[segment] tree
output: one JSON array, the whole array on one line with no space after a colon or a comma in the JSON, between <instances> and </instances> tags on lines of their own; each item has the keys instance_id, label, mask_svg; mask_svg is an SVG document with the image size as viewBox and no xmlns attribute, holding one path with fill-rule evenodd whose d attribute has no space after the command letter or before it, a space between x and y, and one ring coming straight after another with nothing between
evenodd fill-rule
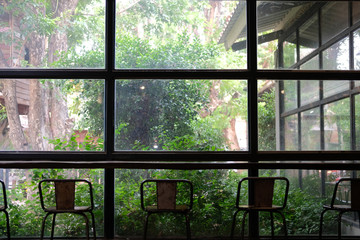
<instances>
[{"instance_id":1,"label":"tree","mask_svg":"<svg viewBox=\"0 0 360 240\"><path fill-rule=\"evenodd\" d=\"M88 0L55 0L31 1L17 0L9 1L3 0L0 13L8 20L0 23L7 26L8 31L1 35L1 40L5 42L10 50L10 56L5 56L0 48L0 56L3 67L27 67L42 68L52 66L61 60L61 55L69 49L69 43L75 43L68 40L69 33L76 9L81 12L90 1ZM10 131L9 137L15 150L53 150L52 145L48 144L47 139L70 137L73 125L68 113L68 108L65 100L60 88L59 81L55 81L34 79L30 79L29 82L30 101L28 118L29 122L29 134L24 134L19 117L18 107L16 99L16 84L14 80L2 80L2 84L7 115Z\"/></svg>"}]
</instances>

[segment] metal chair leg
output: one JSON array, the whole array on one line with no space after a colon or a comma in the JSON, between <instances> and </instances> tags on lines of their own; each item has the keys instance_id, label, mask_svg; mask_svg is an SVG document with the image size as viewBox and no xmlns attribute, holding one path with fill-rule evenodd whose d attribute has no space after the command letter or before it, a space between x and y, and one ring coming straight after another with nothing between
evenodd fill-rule
<instances>
[{"instance_id":1,"label":"metal chair leg","mask_svg":"<svg viewBox=\"0 0 360 240\"><path fill-rule=\"evenodd\" d=\"M95 222L95 218L93 212L91 211L90 213L92 218L92 222L93 232L94 240L96 240L96 233Z\"/></svg>"},{"instance_id":2,"label":"metal chair leg","mask_svg":"<svg viewBox=\"0 0 360 240\"><path fill-rule=\"evenodd\" d=\"M274 219L273 212L270 211L269 214L270 212L271 227L271 236L273 240L274 238Z\"/></svg>"},{"instance_id":3,"label":"metal chair leg","mask_svg":"<svg viewBox=\"0 0 360 240\"><path fill-rule=\"evenodd\" d=\"M241 240L245 239L244 238L245 224L246 216L248 213L248 211L245 211L242 219L242 223L241 236Z\"/></svg>"},{"instance_id":4,"label":"metal chair leg","mask_svg":"<svg viewBox=\"0 0 360 240\"><path fill-rule=\"evenodd\" d=\"M234 237L234 233L236 224L236 218L237 214L241 211L239 210L238 210L234 213L233 220L231 231L231 236L229 237L233 238Z\"/></svg>"},{"instance_id":5,"label":"metal chair leg","mask_svg":"<svg viewBox=\"0 0 360 240\"><path fill-rule=\"evenodd\" d=\"M322 238L323 221L323 217L325 213L325 211L326 213L328 209L324 209L321 214L320 219L319 234L319 240L323 239Z\"/></svg>"},{"instance_id":6,"label":"metal chair leg","mask_svg":"<svg viewBox=\"0 0 360 240\"><path fill-rule=\"evenodd\" d=\"M89 220L85 213L78 213L78 214L83 216L85 220L86 224L86 232L87 240L89 240Z\"/></svg>"},{"instance_id":7,"label":"metal chair leg","mask_svg":"<svg viewBox=\"0 0 360 240\"><path fill-rule=\"evenodd\" d=\"M284 215L281 211L277 211L281 216L283 220L283 224L284 230L285 239L288 239L287 228L286 220Z\"/></svg>"},{"instance_id":8,"label":"metal chair leg","mask_svg":"<svg viewBox=\"0 0 360 240\"><path fill-rule=\"evenodd\" d=\"M46 219L50 214L51 213L47 213L44 217L42 222L41 233L40 240L43 240L44 235L44 231Z\"/></svg>"},{"instance_id":9,"label":"metal chair leg","mask_svg":"<svg viewBox=\"0 0 360 240\"><path fill-rule=\"evenodd\" d=\"M54 213L53 216L51 230L51 240L53 239L54 235L55 222L56 216L57 213Z\"/></svg>"},{"instance_id":10,"label":"metal chair leg","mask_svg":"<svg viewBox=\"0 0 360 240\"><path fill-rule=\"evenodd\" d=\"M342 214L345 212L340 212L338 216L338 220L337 218L338 224L338 239L341 240L341 222Z\"/></svg>"},{"instance_id":11,"label":"metal chair leg","mask_svg":"<svg viewBox=\"0 0 360 240\"><path fill-rule=\"evenodd\" d=\"M10 240L10 230L9 215L8 213L5 209L4 211L6 219L6 223L7 227L6 225L7 229L7 238Z\"/></svg>"},{"instance_id":12,"label":"metal chair leg","mask_svg":"<svg viewBox=\"0 0 360 240\"><path fill-rule=\"evenodd\" d=\"M151 214L152 213L148 213L145 220L144 231L143 239L146 240L147 234L148 221L149 217Z\"/></svg>"},{"instance_id":13,"label":"metal chair leg","mask_svg":"<svg viewBox=\"0 0 360 240\"><path fill-rule=\"evenodd\" d=\"M188 213L185 213L186 224L187 238L189 240L191 239L191 235L190 222Z\"/></svg>"}]
</instances>

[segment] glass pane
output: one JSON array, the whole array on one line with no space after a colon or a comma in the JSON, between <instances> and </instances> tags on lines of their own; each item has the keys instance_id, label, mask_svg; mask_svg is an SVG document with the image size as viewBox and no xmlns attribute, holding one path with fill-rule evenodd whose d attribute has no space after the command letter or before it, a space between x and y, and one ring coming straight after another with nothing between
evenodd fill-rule
<instances>
[{"instance_id":1,"label":"glass pane","mask_svg":"<svg viewBox=\"0 0 360 240\"><path fill-rule=\"evenodd\" d=\"M301 149L304 150L320 150L320 136L321 132L320 127L320 113L319 108L315 108L301 113Z\"/></svg>"},{"instance_id":2,"label":"glass pane","mask_svg":"<svg viewBox=\"0 0 360 240\"><path fill-rule=\"evenodd\" d=\"M336 43L329 48L323 51L323 69L328 70L348 70L349 68L349 39L348 37Z\"/></svg>"},{"instance_id":3,"label":"glass pane","mask_svg":"<svg viewBox=\"0 0 360 240\"><path fill-rule=\"evenodd\" d=\"M283 150L299 150L298 147L298 119L297 115L291 115L293 116L286 117L284 121L284 135L285 141L284 140L285 149Z\"/></svg>"},{"instance_id":4,"label":"glass pane","mask_svg":"<svg viewBox=\"0 0 360 240\"><path fill-rule=\"evenodd\" d=\"M360 95L356 95L355 98L355 127L356 133L355 131L356 146L356 150L359 150L360 148Z\"/></svg>"},{"instance_id":5,"label":"glass pane","mask_svg":"<svg viewBox=\"0 0 360 240\"><path fill-rule=\"evenodd\" d=\"M299 35L300 55L300 59L301 59L306 56L314 50L319 47L319 30L318 19L318 15L315 15L312 17L299 28Z\"/></svg>"},{"instance_id":6,"label":"glass pane","mask_svg":"<svg viewBox=\"0 0 360 240\"><path fill-rule=\"evenodd\" d=\"M360 69L360 30L354 32L354 67L357 71L358 70Z\"/></svg>"},{"instance_id":7,"label":"glass pane","mask_svg":"<svg viewBox=\"0 0 360 240\"><path fill-rule=\"evenodd\" d=\"M273 151L277 150L276 127L276 99L275 101L276 95L276 87L275 87L277 83L273 80L259 80L258 83L259 88L258 93L258 147L259 151Z\"/></svg>"},{"instance_id":8,"label":"glass pane","mask_svg":"<svg viewBox=\"0 0 360 240\"><path fill-rule=\"evenodd\" d=\"M41 209L38 190L38 185L41 180L48 179L85 179L91 182L93 190L95 223L97 236L104 236L103 218L104 214L104 170L102 169L0 169L0 178L4 181L7 191L7 198L9 206L9 211L11 235L12 238L25 239L30 237L39 239L41 228L41 224L43 217L47 214ZM56 218L55 237L72 238L80 239L85 238L85 230L84 219L81 215L58 214ZM84 205L90 203L89 189L84 184L80 184L75 192L75 203ZM45 237L49 237L51 228L51 218L47 218L45 229ZM1 229L1 236L6 236L5 217ZM54 196L51 197L54 201ZM92 234L92 229L89 233Z\"/></svg>"},{"instance_id":9,"label":"glass pane","mask_svg":"<svg viewBox=\"0 0 360 240\"><path fill-rule=\"evenodd\" d=\"M318 70L319 68L319 57L318 55L314 57L300 66L300 69L305 70Z\"/></svg>"},{"instance_id":10,"label":"glass pane","mask_svg":"<svg viewBox=\"0 0 360 240\"><path fill-rule=\"evenodd\" d=\"M191 217L191 236L196 238L228 236L231 230L232 220L232 216L236 199L237 187L240 180L248 175L246 170L239 169L229 170L159 170L149 169L145 170L125 169L115 169L115 234L119 236L137 237L142 235L146 214L140 207L140 184L145 179L186 179L192 182L194 189L194 202L192 212L193 216L207 216L206 218L196 217ZM183 214L153 214L149 219L149 225L147 235L150 238L171 238L186 237L186 228ZM247 201L247 186L241 190L241 202ZM177 196L177 202L181 202L185 200L185 195ZM238 228L236 228L235 236L239 234Z\"/></svg>"},{"instance_id":11,"label":"glass pane","mask_svg":"<svg viewBox=\"0 0 360 240\"><path fill-rule=\"evenodd\" d=\"M351 150L350 131L350 101L348 97L346 99L335 102L324 106L324 124L325 146L326 150Z\"/></svg>"},{"instance_id":12,"label":"glass pane","mask_svg":"<svg viewBox=\"0 0 360 240\"><path fill-rule=\"evenodd\" d=\"M325 43L348 27L349 26L348 7L348 2L330 2L324 6L321 11L321 25L322 43Z\"/></svg>"},{"instance_id":13,"label":"glass pane","mask_svg":"<svg viewBox=\"0 0 360 240\"><path fill-rule=\"evenodd\" d=\"M333 81L328 80L324 81L323 82L323 92L324 98L333 96L334 95L338 93L345 92L343 91L349 90L350 84L349 86L349 81L345 80L337 80Z\"/></svg>"},{"instance_id":14,"label":"glass pane","mask_svg":"<svg viewBox=\"0 0 360 240\"><path fill-rule=\"evenodd\" d=\"M352 4L353 19L353 23L355 23L359 21L360 19L360 2L358 1L353 1Z\"/></svg>"},{"instance_id":15,"label":"glass pane","mask_svg":"<svg viewBox=\"0 0 360 240\"><path fill-rule=\"evenodd\" d=\"M105 0L75 1L70 2L65 0L57 0L52 5L51 1L37 1L34 3L27 1L10 1L5 4L0 4L0 68L6 68L104 68L105 60L104 48L105 44Z\"/></svg>"},{"instance_id":16,"label":"glass pane","mask_svg":"<svg viewBox=\"0 0 360 240\"><path fill-rule=\"evenodd\" d=\"M301 103L302 107L304 105L313 103L319 100L319 81L315 80L304 80L300 81L300 95Z\"/></svg>"},{"instance_id":17,"label":"glass pane","mask_svg":"<svg viewBox=\"0 0 360 240\"><path fill-rule=\"evenodd\" d=\"M293 109L297 107L297 81L291 80L284 80L283 83L284 88L282 92L281 93L283 94L284 98L284 111L292 110Z\"/></svg>"},{"instance_id":18,"label":"glass pane","mask_svg":"<svg viewBox=\"0 0 360 240\"><path fill-rule=\"evenodd\" d=\"M309 239L319 234L319 223L320 215L324 208L323 204L330 205L336 181L342 178L353 176L354 171L336 170L308 170L288 169L284 170L280 169L263 169L258 172L261 177L286 177L290 182L290 188L286 207L284 211L287 220L292 219L286 223L291 222L291 227L288 227L288 235L293 236L302 236ZM357 223L359 219L356 213L345 213L342 217L342 235L356 237L358 233L359 228ZM334 211L328 211L324 214L323 231L323 236L327 236L337 237L337 217L338 213ZM261 236L270 236L271 232L270 217L266 212L260 215L260 232ZM345 204L350 190L344 186L339 186L335 204L340 203ZM274 201L280 201L283 195L280 186L274 186ZM282 222L280 216L275 223L275 231L279 236L283 233Z\"/></svg>"},{"instance_id":19,"label":"glass pane","mask_svg":"<svg viewBox=\"0 0 360 240\"><path fill-rule=\"evenodd\" d=\"M142 1L116 0L116 68L121 69L137 68L154 69L212 69L235 68L246 68L246 12L245 1L234 1L230 0L209 2L205 1L180 0L166 1L154 1L146 0ZM231 51L233 47L237 51Z\"/></svg>"},{"instance_id":20,"label":"glass pane","mask_svg":"<svg viewBox=\"0 0 360 240\"><path fill-rule=\"evenodd\" d=\"M294 34L292 34L288 39L287 38L283 44L283 51L284 60L283 65L284 63L284 68L288 68L290 67L297 62L297 58L296 41L296 35Z\"/></svg>"},{"instance_id":21,"label":"glass pane","mask_svg":"<svg viewBox=\"0 0 360 240\"><path fill-rule=\"evenodd\" d=\"M243 80L116 80L115 123L115 150L124 150L155 151L153 150L176 151L196 150L201 151L242 151L248 149L247 124L247 82Z\"/></svg>"},{"instance_id":22,"label":"glass pane","mask_svg":"<svg viewBox=\"0 0 360 240\"><path fill-rule=\"evenodd\" d=\"M276 68L276 63L277 65L276 59L276 55L274 54L268 54L267 55L268 51L273 51L270 49L276 49L278 44L277 40L275 41L266 42L262 44L259 44L258 47L258 56L263 56L260 58L258 58L258 68L261 69L272 69Z\"/></svg>"},{"instance_id":23,"label":"glass pane","mask_svg":"<svg viewBox=\"0 0 360 240\"><path fill-rule=\"evenodd\" d=\"M1 111L1 128L3 133L0 138L0 151L104 151L104 80L99 80L61 79L51 80L29 79L0 79L3 85L0 93Z\"/></svg>"}]
</instances>

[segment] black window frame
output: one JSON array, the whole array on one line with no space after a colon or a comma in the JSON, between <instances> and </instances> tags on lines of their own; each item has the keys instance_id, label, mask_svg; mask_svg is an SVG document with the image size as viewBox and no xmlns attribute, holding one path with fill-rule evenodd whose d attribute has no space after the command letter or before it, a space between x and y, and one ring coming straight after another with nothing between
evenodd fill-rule
<instances>
[{"instance_id":1,"label":"black window frame","mask_svg":"<svg viewBox=\"0 0 360 240\"><path fill-rule=\"evenodd\" d=\"M30 78L53 79L67 79L71 78L86 79L104 79L105 83L105 152L0 152L0 168L105 168L104 216L104 233L106 238L114 238L114 185L115 173L114 169L119 168L152 169L177 169L181 170L196 169L247 169L249 176L258 176L261 169L283 169L360 170L360 151L266 151L268 152L258 151L258 105L258 97L257 92L258 80L265 79L291 80L298 81L298 79L309 80L359 80L359 71L351 70L315 70L279 69L270 70L258 69L257 64L257 1L246 1L247 17L247 69L217 70L184 70L137 69L125 70L115 69L115 0L106 0L106 53L105 69L1 69L1 77L5 79L26 79ZM116 79L224 79L247 80L248 90L248 136L249 150L242 152L157 152L114 151L114 95L115 83ZM257 215L253 213L250 217L250 236L258 236L258 224ZM303 58L297 64L305 62L307 58ZM347 161L339 163L339 159ZM351 28L349 33L355 30Z\"/></svg>"}]
</instances>

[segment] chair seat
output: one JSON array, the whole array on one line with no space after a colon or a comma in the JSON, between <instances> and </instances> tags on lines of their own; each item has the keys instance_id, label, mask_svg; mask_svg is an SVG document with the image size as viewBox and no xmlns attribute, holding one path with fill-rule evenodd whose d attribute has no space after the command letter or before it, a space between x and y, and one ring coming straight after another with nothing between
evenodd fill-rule
<instances>
[{"instance_id":1,"label":"chair seat","mask_svg":"<svg viewBox=\"0 0 360 240\"><path fill-rule=\"evenodd\" d=\"M146 211L151 212L186 212L190 210L189 206L185 205L177 205L175 209L158 209L158 206L154 205L156 206L147 206L145 209Z\"/></svg>"},{"instance_id":2,"label":"chair seat","mask_svg":"<svg viewBox=\"0 0 360 240\"><path fill-rule=\"evenodd\" d=\"M279 210L283 208L281 206L273 205L271 207L269 206L265 206L261 207L263 206L246 205L240 205L239 204L238 209L247 210L253 210L264 211Z\"/></svg>"},{"instance_id":3,"label":"chair seat","mask_svg":"<svg viewBox=\"0 0 360 240\"><path fill-rule=\"evenodd\" d=\"M351 208L351 205L333 205L333 207L332 207L329 205L324 205L323 207L326 209L341 210L347 210L356 211L360 211L360 209L356 208Z\"/></svg>"},{"instance_id":4,"label":"chair seat","mask_svg":"<svg viewBox=\"0 0 360 240\"><path fill-rule=\"evenodd\" d=\"M88 206L77 206L73 209L67 210L57 210L55 206L51 207L49 207L45 209L46 212L59 213L73 213L86 212L90 210L90 207Z\"/></svg>"}]
</instances>

